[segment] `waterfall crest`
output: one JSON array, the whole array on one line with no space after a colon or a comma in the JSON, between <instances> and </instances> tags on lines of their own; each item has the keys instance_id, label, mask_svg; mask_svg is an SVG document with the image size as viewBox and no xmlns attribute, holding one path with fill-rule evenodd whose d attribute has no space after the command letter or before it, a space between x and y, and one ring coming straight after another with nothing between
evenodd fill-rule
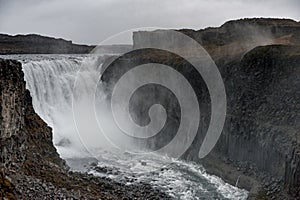
<instances>
[{"instance_id":1,"label":"waterfall crest","mask_svg":"<svg viewBox=\"0 0 300 200\"><path fill-rule=\"evenodd\" d=\"M98 57L92 57L78 56L76 57L60 57L56 59L48 59L23 61L23 69L27 88L30 92L33 99L33 104L36 111L49 126L53 128L54 134L53 141L62 157L69 157L83 155L86 151L76 131L76 125L74 122L72 114L72 101L74 90L74 84L76 79L80 78L81 86L79 93L83 96L87 93L92 92L90 86L96 83L99 78L99 72L101 65L95 65L95 62L102 62ZM80 69L81 73L77 74Z\"/></svg>"}]
</instances>

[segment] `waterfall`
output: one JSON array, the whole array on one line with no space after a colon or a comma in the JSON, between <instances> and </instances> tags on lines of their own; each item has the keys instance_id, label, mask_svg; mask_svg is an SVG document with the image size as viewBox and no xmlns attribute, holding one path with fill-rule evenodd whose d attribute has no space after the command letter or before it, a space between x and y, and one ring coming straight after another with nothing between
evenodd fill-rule
<instances>
[{"instance_id":1,"label":"waterfall","mask_svg":"<svg viewBox=\"0 0 300 200\"><path fill-rule=\"evenodd\" d=\"M37 113L49 126L53 128L53 136L54 143L61 157L65 159L73 170L79 169L98 176L102 176L112 178L115 180L131 184L128 180L134 180L143 182L147 182L156 188L160 189L176 199L247 199L248 192L229 185L217 177L207 174L202 166L194 163L188 163L175 159L169 157L156 154L135 154L118 151L114 152L106 147L111 147L111 143L97 131L92 123L95 123L94 108L99 109L99 116L108 127L113 127L112 122L108 120L106 110L95 106L92 101L85 99L89 97L97 96L106 98L105 93L101 93L101 90L95 94L95 85L97 85L101 74L101 63L107 58L101 58L94 56L49 55L38 60L33 54L26 58L22 54L21 58L17 57L22 63L27 89L29 89L32 97L34 109ZM82 157L92 156L98 159L97 167L109 170L114 170L119 173L112 174L99 172L86 161ZM118 136L119 141L132 146L137 146L134 142L123 139L121 134L116 132L119 130L112 128L107 133ZM75 111L77 111L77 122L74 121ZM81 131L78 131L78 124L81 124ZM99 156L97 157L90 151L94 151ZM98 150L93 147L100 147ZM73 108L76 103L77 107Z\"/></svg>"},{"instance_id":2,"label":"waterfall","mask_svg":"<svg viewBox=\"0 0 300 200\"><path fill-rule=\"evenodd\" d=\"M76 127L72 115L72 99L74 92L74 86L75 80L81 77L81 85L80 92L83 97L90 92L91 88L90 86L96 83L99 78L99 72L101 65L95 65L95 62L99 62L99 57L83 57L77 56L75 57L62 57L48 59L23 61L23 69L27 88L30 92L33 99L33 105L35 110L50 127L52 127L54 132L53 141L62 157L69 157L81 155L86 151L76 131ZM77 73L81 67L81 74Z\"/></svg>"}]
</instances>

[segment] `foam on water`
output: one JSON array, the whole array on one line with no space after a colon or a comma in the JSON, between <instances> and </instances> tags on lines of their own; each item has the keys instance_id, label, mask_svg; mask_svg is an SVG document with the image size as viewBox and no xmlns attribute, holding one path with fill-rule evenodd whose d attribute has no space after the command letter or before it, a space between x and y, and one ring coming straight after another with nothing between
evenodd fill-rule
<instances>
[{"instance_id":1,"label":"foam on water","mask_svg":"<svg viewBox=\"0 0 300 200\"><path fill-rule=\"evenodd\" d=\"M240 189L226 183L221 179L213 175L209 175L201 165L194 163L189 163L179 160L173 159L159 155L154 154L142 155L125 153L127 154L121 154L105 151L103 152L99 152L98 165L101 169L111 169L112 173L103 172L92 169L88 172L97 176L108 177L121 182L126 182L129 184L140 182L150 183L154 187L166 192L171 196L176 199L238 199L242 200L247 198L248 192L245 190Z\"/></svg>"},{"instance_id":2,"label":"foam on water","mask_svg":"<svg viewBox=\"0 0 300 200\"><path fill-rule=\"evenodd\" d=\"M75 80L79 77L77 73L81 66L84 69L80 75L84 86L80 92L83 96L91 90L90 85L99 80L95 72L98 71L92 63L96 61L99 58L82 56L58 56L54 58L46 56L44 58L40 55L31 60L26 57L23 61L23 69L26 82L26 86L30 91L33 98L33 105L37 113L53 128L54 134L53 140L61 156L65 158L76 156L86 156L87 152L80 139L76 131L76 127L73 119L72 108L72 100Z\"/></svg>"},{"instance_id":3,"label":"foam on water","mask_svg":"<svg viewBox=\"0 0 300 200\"><path fill-rule=\"evenodd\" d=\"M97 167L110 169L111 173L103 173L96 170L90 166L88 161L83 161L84 158L90 156L77 134L72 114L72 103L73 87L80 65L85 69L80 74L82 82L80 92L83 96L91 89L90 85L98 81L99 68L90 67L93 62L99 61L99 58L75 55L13 55L1 57L20 60L23 64L23 70L25 75L26 87L29 89L33 99L33 105L37 113L53 128L54 134L54 142L61 156L66 159L73 159L73 163L69 163L73 169L77 168L79 163L86 162L87 167L81 169L98 176L104 176L128 184L132 184L138 182L144 182L149 183L154 187L166 192L176 199L247 199L248 192L230 185L226 183L218 177L207 174L205 170L201 165L194 163L189 163L154 154L133 154L105 148L95 150L97 157Z\"/></svg>"}]
</instances>

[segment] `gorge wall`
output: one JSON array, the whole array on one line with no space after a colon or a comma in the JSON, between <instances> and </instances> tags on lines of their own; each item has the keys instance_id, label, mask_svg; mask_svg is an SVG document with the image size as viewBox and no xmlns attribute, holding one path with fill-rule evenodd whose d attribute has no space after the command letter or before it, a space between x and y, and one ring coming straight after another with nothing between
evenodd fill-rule
<instances>
[{"instance_id":1,"label":"gorge wall","mask_svg":"<svg viewBox=\"0 0 300 200\"><path fill-rule=\"evenodd\" d=\"M157 62L167 65L171 65L188 79L195 87L196 92L200 101L201 119L201 126L193 143L183 156L186 160L198 162L204 165L209 172L217 175L229 182L252 191L253 198L296 199L300 197L300 132L300 74L300 23L291 20L261 19L244 19L246 20L231 21L218 28L210 28L198 31L190 30L179 30L197 40L207 50L217 65L224 81L227 97L227 115L222 135L214 149L205 159L199 160L198 153L209 122L210 114L210 100L205 82L200 78L196 76L190 64L180 57L167 52L146 50L133 52L137 59L131 59L132 55L121 59L125 67L121 69L112 64L103 78L108 83L117 80L124 72L135 64ZM64 161L60 159L52 143L52 131L47 125L35 112L32 105L29 91L25 89L25 84L20 62L9 60L0 60L0 150L0 182L1 188L0 197L29 199L34 197L65 198L115 199L120 197L143 198L146 194L150 198L167 198L157 191L153 191L149 186L126 186L115 183L111 180L104 180L81 174L68 172ZM170 133L178 127L180 113L172 94L165 90L161 91L155 87L149 88L157 95L150 96L155 103L157 96L164 97L160 101L168 110L170 114L168 128ZM160 32L138 32L134 34L134 48L141 46L146 42L157 42L156 36ZM153 148L163 145L172 138L173 134L166 134L159 140L153 140L149 147ZM136 114L141 124L147 123L147 116L142 115L147 108L143 107ZM143 188L148 188L149 192L145 193Z\"/></svg>"},{"instance_id":2,"label":"gorge wall","mask_svg":"<svg viewBox=\"0 0 300 200\"><path fill-rule=\"evenodd\" d=\"M1 197L9 195L8 196L13 199L20 197L26 198L26 194L20 196L19 192L15 186L18 181L17 180L23 176L34 176L39 177L46 176L54 172L57 174L62 174L67 167L64 161L60 159L58 154L52 143L52 130L35 112L32 105L30 93L25 87L24 75L22 71L21 63L11 60L6 60L0 59L0 93L1 97L0 102L1 104L0 109L1 113L0 124L1 138L0 136L1 159L0 166L3 180L9 180L13 183L8 184L13 192L5 191L1 191ZM5 178L8 174L10 178ZM28 183L28 187L30 187L30 183Z\"/></svg>"},{"instance_id":3,"label":"gorge wall","mask_svg":"<svg viewBox=\"0 0 300 200\"><path fill-rule=\"evenodd\" d=\"M299 51L299 46L291 46L271 45L269 46L257 47L245 54L239 63L231 63L223 66L222 73L225 83L228 103L227 106L227 117L221 137L212 153L237 164L241 170L250 175L261 172L270 178L262 184L265 186L275 187L274 184L278 184L282 187L272 189L275 194L284 189L295 196L299 196L299 124L300 121L299 108L300 97L298 92L300 88L299 69L300 56ZM265 176L260 174L255 176Z\"/></svg>"},{"instance_id":4,"label":"gorge wall","mask_svg":"<svg viewBox=\"0 0 300 200\"><path fill-rule=\"evenodd\" d=\"M42 119L37 115L33 109L30 93L25 87L24 75L22 71L21 63L11 60L6 60L0 59L0 74L1 80L0 84L1 100L1 155L1 163L2 167L12 168L21 164L25 166L29 160L35 161L34 165L38 166L38 160L44 160L52 163L59 167L63 167L65 166L64 162L60 159L58 154L52 143L52 131Z\"/></svg>"},{"instance_id":5,"label":"gorge wall","mask_svg":"<svg viewBox=\"0 0 300 200\"><path fill-rule=\"evenodd\" d=\"M26 88L21 63L11 60L6 60L0 59L0 199L121 199L125 198L136 199L169 199L169 197L165 194L147 184L140 183L129 185L118 183L108 178L98 178L92 175L68 171L68 167L65 163L59 156L52 142L52 130L35 112L32 105L32 99L29 92Z\"/></svg>"},{"instance_id":6,"label":"gorge wall","mask_svg":"<svg viewBox=\"0 0 300 200\"><path fill-rule=\"evenodd\" d=\"M102 78L109 85L118 80L120 76L135 65L152 62L172 66L189 80L191 84L198 85L194 89L197 93L200 104L201 116L201 126L193 143L184 155L183 159L199 162L205 166L209 172L213 173L223 178L231 183L250 190L250 198L267 197L274 199L289 199L299 198L300 194L300 111L300 45L300 23L292 20L278 19L243 19L245 20L230 21L218 28L209 28L197 31L191 30L179 30L199 42L206 49L217 65L224 81L227 98L227 114L224 128L221 137L211 153L206 158L199 160L198 153L209 122L210 114L210 100L205 84L181 57L162 51L146 50L142 51L138 50L119 59L118 64L122 63L122 70L113 61ZM173 108L176 102L171 95L154 87L150 87L148 91L156 92L153 102L162 102L168 113L174 113L168 119L172 125L180 123L180 109ZM134 33L133 37L135 49L151 43L159 43L158 36L162 31L145 32L141 31ZM160 146L173 137L172 132L177 126L172 126L173 128L161 138L151 142L148 147ZM144 106L136 105L142 107L136 114L141 124L145 123Z\"/></svg>"}]
</instances>

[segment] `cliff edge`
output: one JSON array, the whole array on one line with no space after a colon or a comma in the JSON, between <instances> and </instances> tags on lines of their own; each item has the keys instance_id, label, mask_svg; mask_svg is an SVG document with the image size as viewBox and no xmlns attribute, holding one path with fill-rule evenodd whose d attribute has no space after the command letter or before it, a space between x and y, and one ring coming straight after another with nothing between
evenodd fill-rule
<instances>
[{"instance_id":1,"label":"cliff edge","mask_svg":"<svg viewBox=\"0 0 300 200\"><path fill-rule=\"evenodd\" d=\"M13 36L5 34L0 34L0 54L82 54L89 53L96 46L73 44L72 41L67 41L67 40L48 37L35 34L23 35L17 35Z\"/></svg>"},{"instance_id":2,"label":"cliff edge","mask_svg":"<svg viewBox=\"0 0 300 200\"><path fill-rule=\"evenodd\" d=\"M148 198L157 199L164 198L169 199L166 195L146 184L136 184L129 186L119 183L113 181L108 178L98 178L88 174L82 174L68 171L68 167L65 163L59 156L52 142L52 130L35 112L32 105L32 100L29 92L25 87L24 75L22 71L21 63L11 60L6 60L0 59L0 153L0 199L86 199L120 199L124 198L139 199Z\"/></svg>"},{"instance_id":3,"label":"cliff edge","mask_svg":"<svg viewBox=\"0 0 300 200\"><path fill-rule=\"evenodd\" d=\"M169 52L149 49L136 51L121 58L122 69L112 63L106 71L102 78L108 86L129 69L139 64L150 63L158 63L171 66L182 74L189 81L197 95L201 112L200 127L194 141L182 158L191 161L198 162L204 165L207 171L222 178L231 184L250 190L249 199L300 199L300 193L300 125L300 77L300 23L289 19L280 19L259 18L255 19L245 19L230 21L217 28L209 28L201 30L178 30L194 39L203 46L215 62L224 81L227 99L227 115L223 131L219 140L211 153L205 158L200 160L197 155L208 126L211 114L209 95L204 82L184 59ZM175 125L180 123L180 108L175 108L176 100L171 99L157 88L152 88L157 94L151 102L165 102L164 106L172 115L169 119ZM143 31L135 32L133 36L134 48L146 46L159 43L159 34L163 33L163 29L151 32ZM149 144L150 149L160 147L163 142L168 141L172 138L175 127L156 140ZM142 120L146 117L137 111L138 119ZM163 39L174 41L164 35ZM130 60L130 56L136 58Z\"/></svg>"}]
</instances>

